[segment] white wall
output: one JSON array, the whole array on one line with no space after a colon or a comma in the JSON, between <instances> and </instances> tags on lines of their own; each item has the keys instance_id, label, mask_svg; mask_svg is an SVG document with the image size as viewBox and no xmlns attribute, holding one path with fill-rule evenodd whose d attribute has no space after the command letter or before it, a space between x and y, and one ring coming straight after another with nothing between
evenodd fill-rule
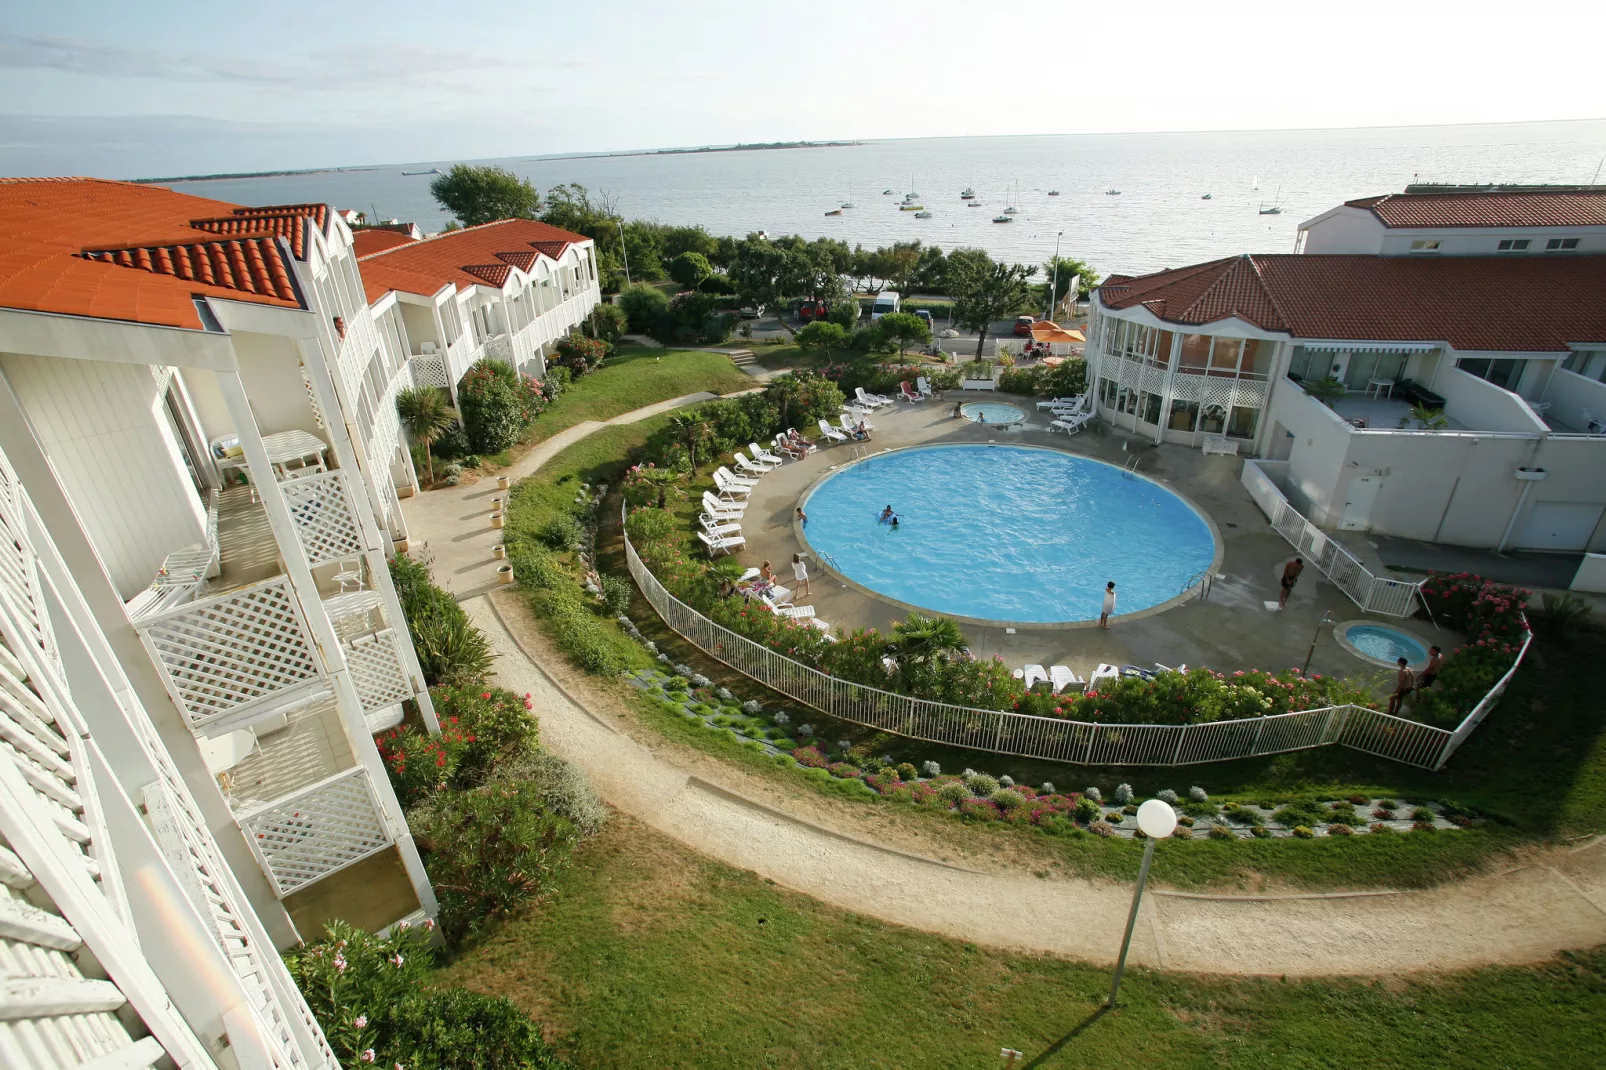
<instances>
[{"instance_id":1,"label":"white wall","mask_svg":"<svg viewBox=\"0 0 1606 1070\"><path fill-rule=\"evenodd\" d=\"M300 361L293 341L285 337L235 332L234 339L241 377L250 406L263 436L296 428L318 433L314 414L300 370Z\"/></svg>"},{"instance_id":2,"label":"white wall","mask_svg":"<svg viewBox=\"0 0 1606 1070\"><path fill-rule=\"evenodd\" d=\"M1435 377L1433 391L1446 399L1446 416L1467 428L1477 431L1537 434L1546 431L1545 425L1518 395L1460 369L1446 364ZM1462 358L1499 355L1458 353L1455 357Z\"/></svg>"},{"instance_id":3,"label":"white wall","mask_svg":"<svg viewBox=\"0 0 1606 1070\"><path fill-rule=\"evenodd\" d=\"M1458 228L1384 228L1381 249L1382 255L1517 255L1573 255L1606 252L1606 227ZM1547 254L1545 248L1547 241L1554 238L1578 238L1578 249L1563 253L1551 252ZM1411 252L1411 243L1417 240L1438 240L1441 246L1433 253ZM1526 250L1502 253L1499 249L1500 240L1524 240L1530 243Z\"/></svg>"},{"instance_id":4,"label":"white wall","mask_svg":"<svg viewBox=\"0 0 1606 1070\"><path fill-rule=\"evenodd\" d=\"M1281 424L1294 435L1288 462L1287 482L1284 489L1293 505L1319 526L1336 525L1343 497L1333 498L1339 490L1339 476L1347 457L1352 428L1328 407L1305 394L1296 383L1283 378L1273 381L1271 404L1263 417Z\"/></svg>"},{"instance_id":5,"label":"white wall","mask_svg":"<svg viewBox=\"0 0 1606 1070\"><path fill-rule=\"evenodd\" d=\"M1606 555L1594 554L1587 554L1581 562L1570 586L1571 590L1589 593L1606 593Z\"/></svg>"},{"instance_id":6,"label":"white wall","mask_svg":"<svg viewBox=\"0 0 1606 1070\"><path fill-rule=\"evenodd\" d=\"M1552 407L1546 415L1579 432L1587 432L1587 420L1584 414L1588 412L1593 419L1606 421L1606 384L1563 369L1556 369L1542 400L1550 402Z\"/></svg>"},{"instance_id":7,"label":"white wall","mask_svg":"<svg viewBox=\"0 0 1606 1070\"><path fill-rule=\"evenodd\" d=\"M1380 220L1368 210L1340 207L1309 222L1301 252L1309 254L1377 254L1382 248L1385 230Z\"/></svg>"},{"instance_id":8,"label":"white wall","mask_svg":"<svg viewBox=\"0 0 1606 1070\"><path fill-rule=\"evenodd\" d=\"M77 516L123 599L130 598L148 586L168 554L205 538L205 509L184 467L179 448L160 409L159 381L152 366L3 354L0 363L67 492Z\"/></svg>"}]
</instances>

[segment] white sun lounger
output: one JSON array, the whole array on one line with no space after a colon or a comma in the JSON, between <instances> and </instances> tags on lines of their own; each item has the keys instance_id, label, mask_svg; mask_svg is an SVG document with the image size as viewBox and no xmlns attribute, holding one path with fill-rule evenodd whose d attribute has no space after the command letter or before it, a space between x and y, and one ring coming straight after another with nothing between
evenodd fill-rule
<instances>
[{"instance_id":1,"label":"white sun lounger","mask_svg":"<svg viewBox=\"0 0 1606 1070\"><path fill-rule=\"evenodd\" d=\"M741 525L738 523L713 517L705 513L700 515L699 521L704 531L715 538L719 538L741 534Z\"/></svg>"},{"instance_id":2,"label":"white sun lounger","mask_svg":"<svg viewBox=\"0 0 1606 1070\"><path fill-rule=\"evenodd\" d=\"M1074 410L1082 404L1084 395L1055 398L1036 402L1038 409L1069 409Z\"/></svg>"},{"instance_id":3,"label":"white sun lounger","mask_svg":"<svg viewBox=\"0 0 1606 1070\"><path fill-rule=\"evenodd\" d=\"M861 421L865 424L867 430L876 430L875 424L869 419L870 411L852 406L845 406L843 412L839 415L839 419L846 419L847 424L855 424Z\"/></svg>"},{"instance_id":4,"label":"white sun lounger","mask_svg":"<svg viewBox=\"0 0 1606 1070\"><path fill-rule=\"evenodd\" d=\"M1051 432L1060 430L1069 436L1078 433L1094 416L1090 413L1080 413L1053 420L1047 429Z\"/></svg>"},{"instance_id":5,"label":"white sun lounger","mask_svg":"<svg viewBox=\"0 0 1606 1070\"><path fill-rule=\"evenodd\" d=\"M765 450L756 442L750 442L749 447L749 454L756 463L770 465L774 467L779 467L784 464L784 458Z\"/></svg>"},{"instance_id":6,"label":"white sun lounger","mask_svg":"<svg viewBox=\"0 0 1606 1070\"><path fill-rule=\"evenodd\" d=\"M842 414L839 418L842 431L851 437L856 434L856 422L863 422L866 432L874 431L875 427L869 420L855 421L851 421L846 414Z\"/></svg>"},{"instance_id":7,"label":"white sun lounger","mask_svg":"<svg viewBox=\"0 0 1606 1070\"><path fill-rule=\"evenodd\" d=\"M930 398L935 397L935 392L932 388L928 378L920 375L917 379L917 387L919 392L923 397Z\"/></svg>"},{"instance_id":8,"label":"white sun lounger","mask_svg":"<svg viewBox=\"0 0 1606 1070\"><path fill-rule=\"evenodd\" d=\"M1012 674L1016 679L1022 679L1026 690L1030 691L1037 682L1049 682L1049 676L1041 664L1029 664L1019 670L1015 670Z\"/></svg>"},{"instance_id":9,"label":"white sun lounger","mask_svg":"<svg viewBox=\"0 0 1606 1070\"><path fill-rule=\"evenodd\" d=\"M738 473L750 473L755 476L761 476L773 470L777 466L773 466L752 462L740 451L735 451L734 460Z\"/></svg>"},{"instance_id":10,"label":"white sun lounger","mask_svg":"<svg viewBox=\"0 0 1606 1070\"><path fill-rule=\"evenodd\" d=\"M814 609L813 605L796 606L788 602L774 600L764 597L764 604L776 614L793 619L812 619L814 615Z\"/></svg>"},{"instance_id":11,"label":"white sun lounger","mask_svg":"<svg viewBox=\"0 0 1606 1070\"><path fill-rule=\"evenodd\" d=\"M709 536L706 532L698 531L697 536L705 545L708 549L710 558L715 556L716 552L733 553L735 549L745 546L745 539L740 536L727 536L716 538Z\"/></svg>"},{"instance_id":12,"label":"white sun lounger","mask_svg":"<svg viewBox=\"0 0 1606 1070\"><path fill-rule=\"evenodd\" d=\"M873 409L893 404L892 399L879 395L867 393L863 387L858 387L854 393L859 402Z\"/></svg>"},{"instance_id":13,"label":"white sun lounger","mask_svg":"<svg viewBox=\"0 0 1606 1070\"><path fill-rule=\"evenodd\" d=\"M716 471L714 477L716 488L723 499L730 500L747 497L753 489L751 485L739 482L727 474Z\"/></svg>"},{"instance_id":14,"label":"white sun lounger","mask_svg":"<svg viewBox=\"0 0 1606 1070\"><path fill-rule=\"evenodd\" d=\"M722 474L728 482L749 486L756 486L760 480L756 477L738 475L734 473L726 466L721 466L716 469L716 475Z\"/></svg>"},{"instance_id":15,"label":"white sun lounger","mask_svg":"<svg viewBox=\"0 0 1606 1070\"><path fill-rule=\"evenodd\" d=\"M805 439L797 432L796 428L788 428L785 434L790 435L796 433L798 437L804 444L803 448L809 453L816 452L818 448L816 444Z\"/></svg>"},{"instance_id":16,"label":"white sun lounger","mask_svg":"<svg viewBox=\"0 0 1606 1070\"><path fill-rule=\"evenodd\" d=\"M1082 690L1087 683L1079 677L1067 665L1054 665L1049 668L1049 676L1053 691L1057 694L1069 689Z\"/></svg>"},{"instance_id":17,"label":"white sun lounger","mask_svg":"<svg viewBox=\"0 0 1606 1070\"><path fill-rule=\"evenodd\" d=\"M1103 680L1108 680L1114 682L1120 678L1120 670L1118 666L1100 662L1088 679L1086 689L1090 691L1097 690Z\"/></svg>"},{"instance_id":18,"label":"white sun lounger","mask_svg":"<svg viewBox=\"0 0 1606 1070\"><path fill-rule=\"evenodd\" d=\"M825 418L818 419L818 426L821 434L829 440L838 442L847 441L848 436L841 431L833 428Z\"/></svg>"},{"instance_id":19,"label":"white sun lounger","mask_svg":"<svg viewBox=\"0 0 1606 1070\"><path fill-rule=\"evenodd\" d=\"M772 451L795 461L803 459L809 450L792 445L784 434L776 434L772 440Z\"/></svg>"},{"instance_id":20,"label":"white sun lounger","mask_svg":"<svg viewBox=\"0 0 1606 1070\"><path fill-rule=\"evenodd\" d=\"M900 395L901 399L912 403L924 401L925 397L911 389L910 384L905 381L899 384Z\"/></svg>"},{"instance_id":21,"label":"white sun lounger","mask_svg":"<svg viewBox=\"0 0 1606 1070\"><path fill-rule=\"evenodd\" d=\"M747 507L745 502L734 502L720 499L710 492L705 490L702 495L702 504L705 512L721 520L738 519L743 516Z\"/></svg>"}]
</instances>

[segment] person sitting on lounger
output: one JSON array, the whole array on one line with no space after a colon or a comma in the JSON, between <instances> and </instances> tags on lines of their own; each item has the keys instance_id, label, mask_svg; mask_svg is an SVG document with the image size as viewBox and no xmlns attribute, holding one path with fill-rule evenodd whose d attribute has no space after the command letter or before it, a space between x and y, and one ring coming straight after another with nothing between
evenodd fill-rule
<instances>
[{"instance_id":1,"label":"person sitting on lounger","mask_svg":"<svg viewBox=\"0 0 1606 1070\"><path fill-rule=\"evenodd\" d=\"M814 442L804 437L794 428L789 428L787 434L787 441L794 447L806 451L814 447Z\"/></svg>"},{"instance_id":2,"label":"person sitting on lounger","mask_svg":"<svg viewBox=\"0 0 1606 1070\"><path fill-rule=\"evenodd\" d=\"M870 434L865 422L862 418L852 430L852 435L856 440L867 441L870 439Z\"/></svg>"}]
</instances>

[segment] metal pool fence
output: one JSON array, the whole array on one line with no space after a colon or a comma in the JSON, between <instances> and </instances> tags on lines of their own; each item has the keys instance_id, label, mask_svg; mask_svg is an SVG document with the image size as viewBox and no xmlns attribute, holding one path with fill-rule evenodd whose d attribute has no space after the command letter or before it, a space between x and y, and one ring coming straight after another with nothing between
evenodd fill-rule
<instances>
[{"instance_id":1,"label":"metal pool fence","mask_svg":"<svg viewBox=\"0 0 1606 1070\"><path fill-rule=\"evenodd\" d=\"M1267 755L1336 744L1422 768L1438 770L1496 702L1527 651L1527 639L1513 666L1454 732L1355 705L1343 705L1254 718L1185 725L1102 724L958 706L899 694L834 677L798 662L715 623L676 598L651 574L626 535L624 541L628 568L642 594L671 629L710 656L787 697L835 717L905 737L1007 755L1086 765L1180 766Z\"/></svg>"}]
</instances>

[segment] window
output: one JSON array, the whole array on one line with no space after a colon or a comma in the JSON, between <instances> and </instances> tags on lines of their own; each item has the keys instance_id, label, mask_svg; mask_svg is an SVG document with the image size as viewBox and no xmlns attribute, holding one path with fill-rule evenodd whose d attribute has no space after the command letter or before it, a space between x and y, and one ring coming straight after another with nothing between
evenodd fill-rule
<instances>
[{"instance_id":1,"label":"window","mask_svg":"<svg viewBox=\"0 0 1606 1070\"><path fill-rule=\"evenodd\" d=\"M1432 240L1420 239L1418 240L1413 240L1410 245L1410 251L1415 252L1436 252L1440 247L1440 240Z\"/></svg>"},{"instance_id":2,"label":"window","mask_svg":"<svg viewBox=\"0 0 1606 1070\"><path fill-rule=\"evenodd\" d=\"M1562 365L1565 370L1596 381L1606 382L1606 350L1597 350L1593 351L1579 351L1570 355Z\"/></svg>"},{"instance_id":3,"label":"window","mask_svg":"<svg viewBox=\"0 0 1606 1070\"><path fill-rule=\"evenodd\" d=\"M1518 252L1527 250L1530 244L1530 239L1503 239L1498 242L1498 251L1503 251Z\"/></svg>"},{"instance_id":4,"label":"window","mask_svg":"<svg viewBox=\"0 0 1606 1070\"><path fill-rule=\"evenodd\" d=\"M1579 239L1575 238L1552 238L1547 241L1546 246L1546 251L1568 251L1577 249Z\"/></svg>"},{"instance_id":5,"label":"window","mask_svg":"<svg viewBox=\"0 0 1606 1070\"><path fill-rule=\"evenodd\" d=\"M1521 374L1525 362L1517 359L1462 358L1457 360L1456 367L1461 370L1505 389L1513 389Z\"/></svg>"}]
</instances>

